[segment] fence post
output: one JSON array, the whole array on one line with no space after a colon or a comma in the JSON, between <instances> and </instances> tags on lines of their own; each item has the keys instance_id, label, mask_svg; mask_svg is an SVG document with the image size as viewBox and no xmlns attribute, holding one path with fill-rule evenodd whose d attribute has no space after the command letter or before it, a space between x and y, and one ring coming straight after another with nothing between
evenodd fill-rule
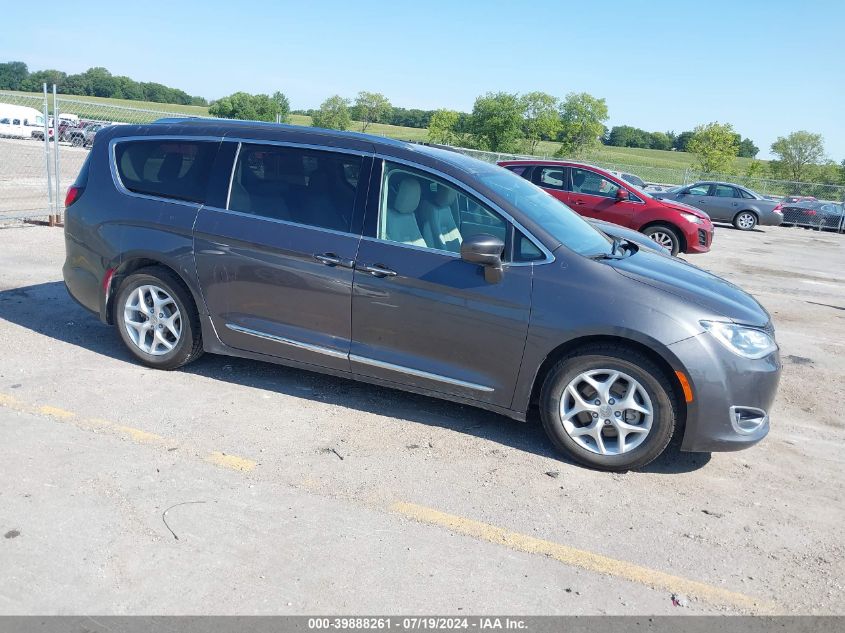
<instances>
[{"instance_id":1,"label":"fence post","mask_svg":"<svg viewBox=\"0 0 845 633\"><path fill-rule=\"evenodd\" d=\"M50 221L50 226L54 226L61 221L61 211L63 202L61 197L59 141L60 139L60 112L56 84L53 84L53 107L54 123L53 127L54 131L54 148L55 152L54 156L55 164L54 172L56 193L55 194L55 216L51 216Z\"/></svg>"},{"instance_id":2,"label":"fence post","mask_svg":"<svg viewBox=\"0 0 845 633\"><path fill-rule=\"evenodd\" d=\"M48 99L47 84L43 82L43 105L44 129L44 148L45 166L47 187L48 209L51 218L54 212L53 192L50 163L49 136L49 126Z\"/></svg>"}]
</instances>

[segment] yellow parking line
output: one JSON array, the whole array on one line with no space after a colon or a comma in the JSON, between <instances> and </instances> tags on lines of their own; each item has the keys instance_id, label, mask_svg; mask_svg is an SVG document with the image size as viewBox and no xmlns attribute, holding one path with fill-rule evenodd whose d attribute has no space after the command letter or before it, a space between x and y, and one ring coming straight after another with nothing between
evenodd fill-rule
<instances>
[{"instance_id":1,"label":"yellow parking line","mask_svg":"<svg viewBox=\"0 0 845 633\"><path fill-rule=\"evenodd\" d=\"M11 395L0 393L0 407L35 415L45 416L54 420L71 423L79 429L90 431L105 431L118 436L127 437L136 444L149 444L173 446L182 443L135 427L117 424L100 418L87 418L79 416L73 412L50 405L38 405L25 402ZM257 466L257 462L250 459L226 453L216 451L205 456L203 460L219 467L242 472L250 472Z\"/></svg>"},{"instance_id":2,"label":"yellow parking line","mask_svg":"<svg viewBox=\"0 0 845 633\"><path fill-rule=\"evenodd\" d=\"M748 610L772 612L778 611L776 606L760 599L697 581L691 580L587 551L500 528L492 525L407 502L396 502L391 507L392 511L420 522L439 526L454 532L523 552L543 555L563 563L590 571L611 576L657 589L686 594L716 605L730 605Z\"/></svg>"}]
</instances>

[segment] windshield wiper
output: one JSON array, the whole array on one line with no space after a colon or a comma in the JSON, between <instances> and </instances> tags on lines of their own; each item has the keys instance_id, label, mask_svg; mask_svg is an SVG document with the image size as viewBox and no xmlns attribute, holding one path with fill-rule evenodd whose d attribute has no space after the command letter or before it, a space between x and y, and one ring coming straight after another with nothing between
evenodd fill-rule
<instances>
[{"instance_id":1,"label":"windshield wiper","mask_svg":"<svg viewBox=\"0 0 845 633\"><path fill-rule=\"evenodd\" d=\"M625 253L625 246L633 244L629 241L618 237L612 237L612 244L610 253L599 253L589 256L589 259L598 260L618 260L627 257Z\"/></svg>"}]
</instances>

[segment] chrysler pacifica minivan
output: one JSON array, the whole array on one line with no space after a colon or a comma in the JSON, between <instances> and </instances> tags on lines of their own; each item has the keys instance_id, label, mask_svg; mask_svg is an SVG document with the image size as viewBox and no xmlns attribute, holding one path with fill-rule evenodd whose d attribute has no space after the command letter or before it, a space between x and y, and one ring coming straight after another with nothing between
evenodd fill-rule
<instances>
[{"instance_id":1,"label":"chrysler pacifica minivan","mask_svg":"<svg viewBox=\"0 0 845 633\"><path fill-rule=\"evenodd\" d=\"M766 436L781 365L769 315L752 297L725 281L684 262L599 231L539 187L509 171L452 152L365 135L274 124L172 118L148 125L125 125L103 129L67 198L65 283L72 297L115 328L135 359L153 368L175 369L208 352L278 363L403 389L480 407L523 421L535 409L552 443L573 459L596 468L616 471L641 467L660 455L675 434L683 451L735 450L752 445Z\"/></svg>"}]
</instances>

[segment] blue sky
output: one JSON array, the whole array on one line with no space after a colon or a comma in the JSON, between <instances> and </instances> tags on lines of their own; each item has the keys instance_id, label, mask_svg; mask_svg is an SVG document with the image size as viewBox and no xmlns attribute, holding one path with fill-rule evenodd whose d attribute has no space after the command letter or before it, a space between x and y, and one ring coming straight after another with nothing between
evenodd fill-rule
<instances>
[{"instance_id":1,"label":"blue sky","mask_svg":"<svg viewBox=\"0 0 845 633\"><path fill-rule=\"evenodd\" d=\"M776 137L802 128L823 134L828 156L838 162L845 159L845 4L842 0L695 2L660 0L638 2L452 0L448 2L357 1L239 2L230 1L117 3L93 0L73 6L67 2L15 3L5 6L3 35L0 39L0 60L23 60L31 69L56 68L75 73L96 65L139 80L156 81L213 99L238 90L269 93L282 89L295 108L315 107L329 95L354 96L360 89L385 93L395 105L431 109L442 107L470 111L475 97L487 91L523 92L541 90L561 97L575 90L607 99L611 125L627 124L651 130L685 130L710 121L729 122L760 146L764 158ZM46 27L38 18L47 13Z\"/></svg>"}]
</instances>

